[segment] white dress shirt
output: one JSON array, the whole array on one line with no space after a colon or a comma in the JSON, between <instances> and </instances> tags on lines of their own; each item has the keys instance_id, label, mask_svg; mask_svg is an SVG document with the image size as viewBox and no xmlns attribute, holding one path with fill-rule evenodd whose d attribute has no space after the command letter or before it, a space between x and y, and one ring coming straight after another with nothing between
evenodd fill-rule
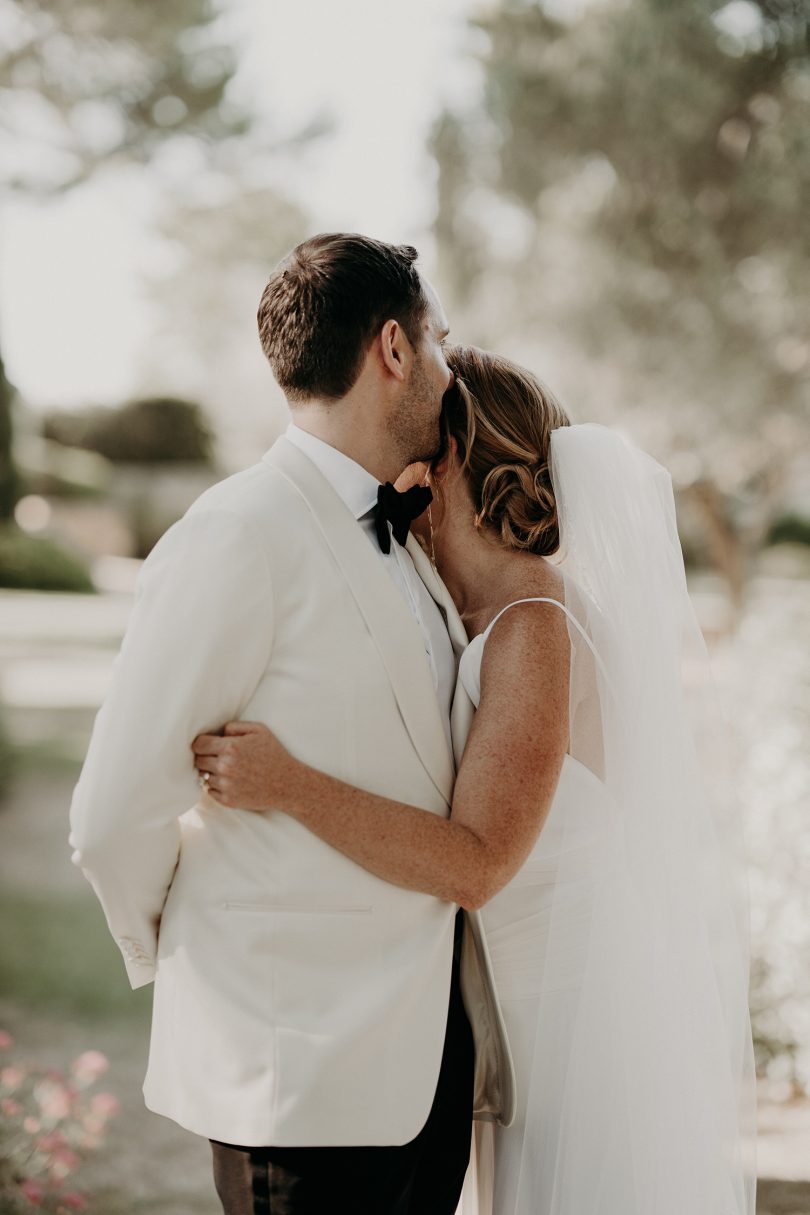
<instances>
[{"instance_id":1,"label":"white dress shirt","mask_svg":"<svg viewBox=\"0 0 810 1215\"><path fill-rule=\"evenodd\" d=\"M450 712L456 677L455 657L445 623L435 602L416 571L409 553L391 535L391 548L388 554L382 553L376 536L373 514L379 483L375 477L353 459L290 422L285 437L299 448L316 466L358 521L418 624L421 631L448 741L452 751Z\"/></svg>"}]
</instances>

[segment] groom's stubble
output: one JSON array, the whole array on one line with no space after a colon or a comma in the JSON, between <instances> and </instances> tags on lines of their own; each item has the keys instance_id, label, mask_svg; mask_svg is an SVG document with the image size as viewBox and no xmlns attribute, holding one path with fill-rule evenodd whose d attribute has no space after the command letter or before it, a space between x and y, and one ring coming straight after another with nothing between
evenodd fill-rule
<instances>
[{"instance_id":1,"label":"groom's stubble","mask_svg":"<svg viewBox=\"0 0 810 1215\"><path fill-rule=\"evenodd\" d=\"M428 463L434 459L441 445L440 421L443 391L426 369L424 361L417 350L408 391L404 394L390 420L390 433L403 469L410 464L421 462Z\"/></svg>"}]
</instances>

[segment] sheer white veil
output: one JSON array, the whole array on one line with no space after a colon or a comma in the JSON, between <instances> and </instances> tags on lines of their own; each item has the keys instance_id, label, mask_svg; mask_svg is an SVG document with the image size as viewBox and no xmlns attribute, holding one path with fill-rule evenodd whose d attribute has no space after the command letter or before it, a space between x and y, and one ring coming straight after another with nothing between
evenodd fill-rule
<instances>
[{"instance_id":1,"label":"sheer white veil","mask_svg":"<svg viewBox=\"0 0 810 1215\"><path fill-rule=\"evenodd\" d=\"M755 1116L754 1063L748 1007L748 913L738 808L711 787L698 755L702 726L694 708L710 693L707 652L687 591L670 478L666 470L616 432L591 423L556 429L551 439L551 475L559 512L563 571L571 641L571 767L579 772L590 821L576 797L575 811L550 822L547 841L531 861L552 885L534 1057L524 1079L530 1093L515 1215L754 1215L755 1171L751 1157ZM565 1058L549 1060L547 1037L564 988L569 1035ZM543 1088L561 1095L553 1112L544 1107ZM587 851L579 846L583 830L589 833ZM544 1162L539 1184L537 1157Z\"/></svg>"}]
</instances>

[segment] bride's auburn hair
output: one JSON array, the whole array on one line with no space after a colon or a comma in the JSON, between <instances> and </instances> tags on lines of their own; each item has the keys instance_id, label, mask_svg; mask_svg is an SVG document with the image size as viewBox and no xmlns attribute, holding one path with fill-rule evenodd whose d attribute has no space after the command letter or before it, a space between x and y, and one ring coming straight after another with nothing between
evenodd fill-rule
<instances>
[{"instance_id":1,"label":"bride's auburn hair","mask_svg":"<svg viewBox=\"0 0 810 1215\"><path fill-rule=\"evenodd\" d=\"M551 431L571 424L568 416L553 394L529 371L510 360L472 346L454 346L445 350L447 363L455 375L455 386L446 394L443 412L444 439L451 435L457 440L459 456L472 494L476 526L494 531L505 546L548 557L559 549L558 518L549 465Z\"/></svg>"}]
</instances>

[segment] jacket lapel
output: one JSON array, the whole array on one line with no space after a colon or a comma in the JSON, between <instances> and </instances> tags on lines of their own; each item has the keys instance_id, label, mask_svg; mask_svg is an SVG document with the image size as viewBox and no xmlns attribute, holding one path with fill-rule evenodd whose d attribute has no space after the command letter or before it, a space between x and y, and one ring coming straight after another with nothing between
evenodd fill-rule
<instances>
[{"instance_id":1,"label":"jacket lapel","mask_svg":"<svg viewBox=\"0 0 810 1215\"><path fill-rule=\"evenodd\" d=\"M457 661L468 644L468 639L463 624L453 601L443 582L413 533L409 533L406 546L417 572L444 616Z\"/></svg>"},{"instance_id":2,"label":"jacket lapel","mask_svg":"<svg viewBox=\"0 0 810 1215\"><path fill-rule=\"evenodd\" d=\"M262 459L282 474L304 500L343 574L380 654L409 736L429 776L449 806L452 796L454 768L420 628L352 513L313 463L295 445L281 437Z\"/></svg>"},{"instance_id":3,"label":"jacket lapel","mask_svg":"<svg viewBox=\"0 0 810 1215\"><path fill-rule=\"evenodd\" d=\"M488 1121L495 1120L505 1127L511 1124L515 1114L515 1073L504 1021L498 1002L489 951L480 912L465 912L465 931L461 962L460 979L465 1007L472 1027L475 1044L474 1112L476 1117ZM408 536L407 547L418 573L444 616L458 662L468 643L466 631L450 594L416 538L412 534ZM458 677L451 712L451 724L456 766L460 765L476 709Z\"/></svg>"},{"instance_id":4,"label":"jacket lapel","mask_svg":"<svg viewBox=\"0 0 810 1215\"><path fill-rule=\"evenodd\" d=\"M429 592L437 604L444 617L458 663L468 643L466 631L450 594L414 535L410 533L406 546L416 569ZM460 765L475 712L475 708L460 678L457 679L451 712L451 729L456 767Z\"/></svg>"}]
</instances>

